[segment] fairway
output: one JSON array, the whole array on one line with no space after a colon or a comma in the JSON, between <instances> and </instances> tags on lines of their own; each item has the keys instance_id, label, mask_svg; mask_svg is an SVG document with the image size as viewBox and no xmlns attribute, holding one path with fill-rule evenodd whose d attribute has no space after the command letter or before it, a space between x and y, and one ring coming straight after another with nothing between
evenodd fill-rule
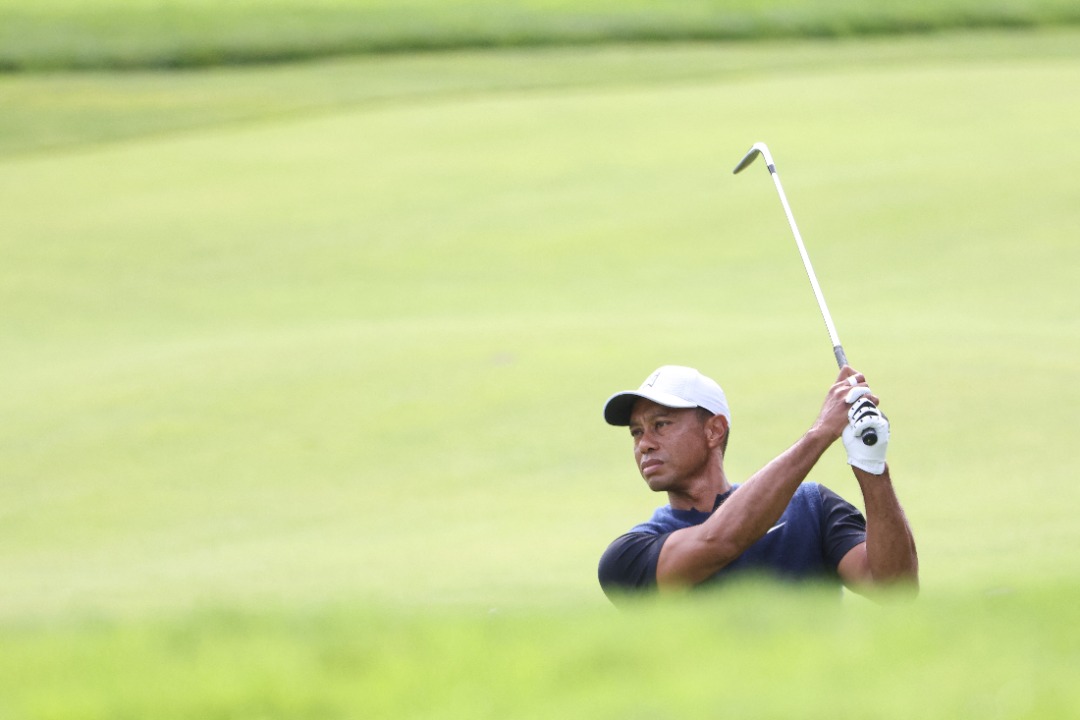
<instances>
[{"instance_id":1,"label":"fairway","mask_svg":"<svg viewBox=\"0 0 1080 720\"><path fill-rule=\"evenodd\" d=\"M698 717L721 696L709 677L740 684L726 710L773 718L800 712L761 678L790 658L780 678L805 693L879 663L898 662L896 685L886 673L852 690L859 712L817 704L802 717L1067 717L1080 706L1065 669L1077 666L1080 589L1079 494L1068 457L1080 351L1080 215L1076 179L1080 174L1080 32L1054 31L859 41L514 50L368 58L206 72L0 76L0 374L1 642L11 647L0 689L0 717L46 717ZM643 670L655 659L679 656L669 628L691 635L715 611L696 601L618 615L601 595L594 571L604 545L663 503L636 476L627 433L603 425L601 403L663 363L693 364L722 382L733 409L733 435L726 462L733 482L745 479L807 429L836 370L825 331L764 166L732 176L733 166L755 140L769 143L852 365L867 374L893 424L889 463L919 546L924 594L915 608L881 610L854 596L841 604L752 589L730 601L748 624L733 635L711 628L703 645L653 678ZM856 501L860 495L837 446L810 475ZM111 653L122 659L74 681L49 680ZM115 679L131 661L146 669L143 690ZM997 689L983 693L967 659L982 660ZM178 677L207 692L153 694ZM419 684L413 669L449 668ZM625 695L622 679L644 684Z\"/></svg>"}]
</instances>

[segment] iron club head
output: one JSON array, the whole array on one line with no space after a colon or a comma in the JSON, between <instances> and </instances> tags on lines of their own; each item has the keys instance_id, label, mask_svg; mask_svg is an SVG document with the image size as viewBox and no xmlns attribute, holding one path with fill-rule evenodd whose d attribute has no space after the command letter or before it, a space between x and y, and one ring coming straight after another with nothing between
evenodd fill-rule
<instances>
[{"instance_id":1,"label":"iron club head","mask_svg":"<svg viewBox=\"0 0 1080 720\"><path fill-rule=\"evenodd\" d=\"M770 172L773 172L775 168L771 155L765 143L761 142L756 142L732 171L737 174L747 167L757 158L758 154L763 156L769 168Z\"/></svg>"}]
</instances>

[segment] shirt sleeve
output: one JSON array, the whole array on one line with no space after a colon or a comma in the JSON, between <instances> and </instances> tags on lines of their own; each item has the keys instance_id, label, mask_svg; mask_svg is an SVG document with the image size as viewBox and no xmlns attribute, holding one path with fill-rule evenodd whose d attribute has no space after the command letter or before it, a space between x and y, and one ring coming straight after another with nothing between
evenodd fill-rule
<instances>
[{"instance_id":1,"label":"shirt sleeve","mask_svg":"<svg viewBox=\"0 0 1080 720\"><path fill-rule=\"evenodd\" d=\"M826 559L834 568L852 548L866 540L866 519L853 505L831 490L823 486L819 485L823 509L822 520L823 547Z\"/></svg>"},{"instance_id":2,"label":"shirt sleeve","mask_svg":"<svg viewBox=\"0 0 1080 720\"><path fill-rule=\"evenodd\" d=\"M631 532L621 536L611 543L601 557L598 570L599 582L605 594L614 602L619 596L656 588L656 571L660 550L671 533L657 534L641 532Z\"/></svg>"}]
</instances>

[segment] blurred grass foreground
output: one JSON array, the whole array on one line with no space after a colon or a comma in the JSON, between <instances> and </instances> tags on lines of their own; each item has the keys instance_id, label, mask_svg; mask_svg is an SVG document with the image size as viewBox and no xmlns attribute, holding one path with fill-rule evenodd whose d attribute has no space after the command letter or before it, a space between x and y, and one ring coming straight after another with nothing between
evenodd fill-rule
<instances>
[{"instance_id":1,"label":"blurred grass foreground","mask_svg":"<svg viewBox=\"0 0 1080 720\"><path fill-rule=\"evenodd\" d=\"M521 612L504 614L376 613L338 608L308 613L206 611L177 622L145 621L124 624L85 620L49 630L6 627L0 631L0 713L6 718L90 719L123 718L424 718L711 718L727 716L821 720L1007 718L1068 720L1080 706L1074 671L1080 661L1078 593L1032 592L886 608L863 605L840 608L831 597L748 585L718 598L644 605L619 615L585 609L555 615Z\"/></svg>"}]
</instances>

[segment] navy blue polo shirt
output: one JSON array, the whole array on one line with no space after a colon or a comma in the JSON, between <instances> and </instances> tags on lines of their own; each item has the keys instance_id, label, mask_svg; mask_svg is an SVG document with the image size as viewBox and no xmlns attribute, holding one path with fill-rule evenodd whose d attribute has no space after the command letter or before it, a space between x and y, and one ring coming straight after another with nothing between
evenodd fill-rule
<instances>
[{"instance_id":1,"label":"navy blue polo shirt","mask_svg":"<svg viewBox=\"0 0 1080 720\"><path fill-rule=\"evenodd\" d=\"M768 532L740 555L700 585L709 586L742 574L755 573L793 581L821 581L839 584L837 566L846 553L866 539L866 520L857 509L834 492L817 483L807 482L799 486L781 517ZM656 585L656 570L661 548L672 532L703 523L713 513L694 510L677 510L666 505L657 509L649 520L634 527L611 543L601 558L598 573L601 586L610 599L622 593L654 589ZM736 485L727 493L717 496L713 512L740 486Z\"/></svg>"}]
</instances>

